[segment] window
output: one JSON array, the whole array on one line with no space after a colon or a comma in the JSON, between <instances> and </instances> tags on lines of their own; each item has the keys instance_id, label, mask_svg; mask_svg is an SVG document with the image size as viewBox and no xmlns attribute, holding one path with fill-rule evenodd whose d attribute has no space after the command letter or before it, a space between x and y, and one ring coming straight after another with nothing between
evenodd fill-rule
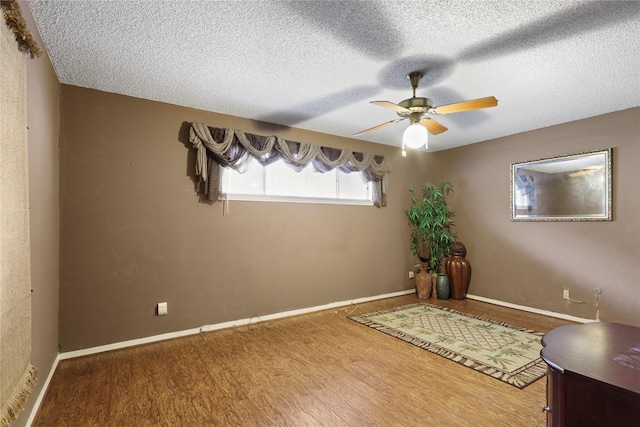
<instances>
[{"instance_id":1,"label":"window","mask_svg":"<svg viewBox=\"0 0 640 427\"><path fill-rule=\"evenodd\" d=\"M234 200L299 201L297 202L322 203L355 204L372 205L372 193L371 186L363 180L359 172L345 173L337 169L322 173L315 170L311 164L298 173L282 161L277 161L265 167L253 159L248 170L243 175L230 168L222 168L222 193L224 198Z\"/></svg>"},{"instance_id":2,"label":"window","mask_svg":"<svg viewBox=\"0 0 640 427\"><path fill-rule=\"evenodd\" d=\"M517 211L527 211L527 212L531 210L531 206L529 200L529 195L518 190L517 189L514 193L515 199L515 204Z\"/></svg>"}]
</instances>

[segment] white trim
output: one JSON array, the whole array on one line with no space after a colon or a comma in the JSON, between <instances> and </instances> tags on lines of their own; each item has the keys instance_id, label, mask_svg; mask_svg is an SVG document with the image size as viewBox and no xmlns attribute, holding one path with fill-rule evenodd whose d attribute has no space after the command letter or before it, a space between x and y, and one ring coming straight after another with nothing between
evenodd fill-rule
<instances>
[{"instance_id":1,"label":"white trim","mask_svg":"<svg viewBox=\"0 0 640 427\"><path fill-rule=\"evenodd\" d=\"M415 289L411 289L391 293L368 297L345 301L331 303L323 305L262 316L258 316L215 324L206 325L196 328L146 337L132 340L125 341L79 350L61 353L59 355L60 360L73 358L144 344L210 331L246 325L259 322L306 314L338 307L361 303L398 296L415 293Z\"/></svg>"},{"instance_id":2,"label":"white trim","mask_svg":"<svg viewBox=\"0 0 640 427\"><path fill-rule=\"evenodd\" d=\"M56 370L59 362L61 359L59 353L54 360L52 366L40 392L33 406L29 417L26 423L25 427L29 427L31 426L40 407L42 401L48 389L49 385Z\"/></svg>"},{"instance_id":3,"label":"white trim","mask_svg":"<svg viewBox=\"0 0 640 427\"><path fill-rule=\"evenodd\" d=\"M210 325L206 325L200 328L201 333L202 332L217 330L231 327L248 325L257 319L257 322L272 320L315 312L350 305L358 304L371 301L415 293L415 289L408 290L402 291L392 293L346 301L330 303L320 306L312 307L284 312L263 316L256 316L246 319L239 320L234 322L228 322L220 324Z\"/></svg>"},{"instance_id":4,"label":"white trim","mask_svg":"<svg viewBox=\"0 0 640 427\"><path fill-rule=\"evenodd\" d=\"M396 292L351 300L330 303L323 305L260 316L253 316L249 318L235 320L221 323L204 325L199 328L195 328L151 336L73 351L60 353L56 359L63 360L144 344L191 335L203 332L218 330L258 323L266 321L301 315L334 308L415 293L415 288ZM582 318L510 303L474 295L468 294L466 298L519 310L581 323L595 322L597 320Z\"/></svg>"},{"instance_id":5,"label":"white trim","mask_svg":"<svg viewBox=\"0 0 640 427\"><path fill-rule=\"evenodd\" d=\"M584 323L597 322L597 320L591 319L587 319L573 316L565 314L548 311L525 306L518 305L510 303L478 296L467 294L467 298L496 305L502 306L523 311L539 314L551 317L558 318L575 322L580 323Z\"/></svg>"},{"instance_id":6,"label":"white trim","mask_svg":"<svg viewBox=\"0 0 640 427\"><path fill-rule=\"evenodd\" d=\"M360 200L356 199L325 198L317 197L291 196L261 195L255 195L230 193L219 194L218 200L242 201L257 202L271 202L294 203L323 204L345 205L368 206L373 206L373 201L370 199L364 199Z\"/></svg>"},{"instance_id":7,"label":"white trim","mask_svg":"<svg viewBox=\"0 0 640 427\"><path fill-rule=\"evenodd\" d=\"M185 336L196 334L200 332L200 327L191 329L150 336L131 340L118 342L79 350L60 353L60 359L62 360L85 356L118 349L165 340Z\"/></svg>"}]
</instances>

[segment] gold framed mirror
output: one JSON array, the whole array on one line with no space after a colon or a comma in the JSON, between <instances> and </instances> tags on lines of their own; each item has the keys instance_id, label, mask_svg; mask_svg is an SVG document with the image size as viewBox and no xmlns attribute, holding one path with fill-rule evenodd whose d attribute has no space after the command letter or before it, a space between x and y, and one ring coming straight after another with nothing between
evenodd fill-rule
<instances>
[{"instance_id":1,"label":"gold framed mirror","mask_svg":"<svg viewBox=\"0 0 640 427\"><path fill-rule=\"evenodd\" d=\"M611 210L612 206L611 195L611 149L587 152L511 164L511 221L612 221Z\"/></svg>"}]
</instances>

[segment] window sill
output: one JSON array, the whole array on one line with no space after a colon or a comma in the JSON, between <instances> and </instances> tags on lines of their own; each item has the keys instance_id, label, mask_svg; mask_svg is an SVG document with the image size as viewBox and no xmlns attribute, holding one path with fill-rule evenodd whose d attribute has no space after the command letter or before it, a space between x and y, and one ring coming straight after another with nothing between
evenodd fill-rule
<instances>
[{"instance_id":1,"label":"window sill","mask_svg":"<svg viewBox=\"0 0 640 427\"><path fill-rule=\"evenodd\" d=\"M364 206L373 206L373 201L369 200L338 199L328 198L297 197L295 196L268 196L254 195L225 194L218 198L219 201L240 201L261 202L296 203L319 204L349 205Z\"/></svg>"}]
</instances>

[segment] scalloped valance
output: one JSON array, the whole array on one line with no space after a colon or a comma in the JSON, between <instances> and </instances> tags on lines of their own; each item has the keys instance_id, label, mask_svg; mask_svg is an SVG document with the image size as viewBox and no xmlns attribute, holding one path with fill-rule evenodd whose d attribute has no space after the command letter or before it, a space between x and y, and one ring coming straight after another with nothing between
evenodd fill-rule
<instances>
[{"instance_id":1,"label":"scalloped valance","mask_svg":"<svg viewBox=\"0 0 640 427\"><path fill-rule=\"evenodd\" d=\"M385 207L387 202L387 176L391 169L389 162L382 156L285 140L275 136L264 136L247 133L237 130L209 127L200 123L192 123L190 129L190 142L197 151L196 174L200 182L199 193L214 203L219 197L220 167L230 167L242 173L248 169L252 157L264 166L280 159L296 170L301 170L311 163L318 172L325 172L337 168L347 173L359 171L365 180L373 184L373 200L376 207Z\"/></svg>"}]
</instances>

